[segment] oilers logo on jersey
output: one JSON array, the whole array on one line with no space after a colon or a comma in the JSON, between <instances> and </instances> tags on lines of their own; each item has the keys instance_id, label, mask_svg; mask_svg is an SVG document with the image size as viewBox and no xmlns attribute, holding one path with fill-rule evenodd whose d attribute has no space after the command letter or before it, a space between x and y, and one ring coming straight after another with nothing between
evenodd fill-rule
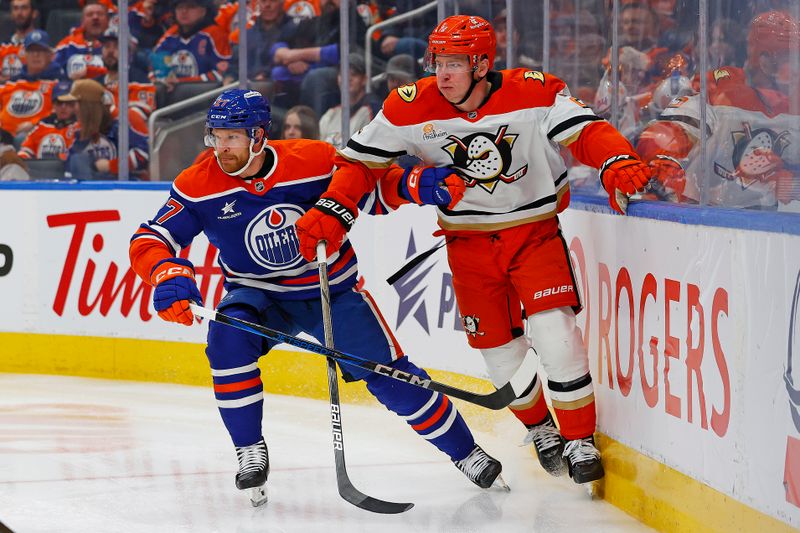
<instances>
[{"instance_id":1,"label":"oilers logo on jersey","mask_svg":"<svg viewBox=\"0 0 800 533\"><path fill-rule=\"evenodd\" d=\"M514 182L526 175L528 167L527 163L512 173L508 173L512 160L512 148L519 135L507 133L508 125L502 125L494 134L483 132L474 133L462 138L452 135L447 137L451 142L442 147L450 156L453 162L452 167L465 179L467 187L479 186L491 194L499 182L510 183Z\"/></svg>"},{"instance_id":2,"label":"oilers logo on jersey","mask_svg":"<svg viewBox=\"0 0 800 533\"><path fill-rule=\"evenodd\" d=\"M44 103L44 99L43 94L39 91L34 91L20 90L13 93L9 101L7 110L12 116L21 117L27 117L34 116L42 110Z\"/></svg>"},{"instance_id":3,"label":"oilers logo on jersey","mask_svg":"<svg viewBox=\"0 0 800 533\"><path fill-rule=\"evenodd\" d=\"M734 148L732 160L735 170L731 171L718 163L714 164L715 173L724 179L740 183L743 190L749 187L754 183L769 181L778 178L780 173L785 172L781 156L784 150L791 144L789 130L777 134L770 129L762 128L752 130L750 124L745 122L742 130L732 132L731 136L734 144Z\"/></svg>"},{"instance_id":4,"label":"oilers logo on jersey","mask_svg":"<svg viewBox=\"0 0 800 533\"><path fill-rule=\"evenodd\" d=\"M36 156L41 159L55 158L67 152L67 147L66 142L63 136L55 133L52 133L47 135L40 141L38 150Z\"/></svg>"},{"instance_id":5,"label":"oilers logo on jersey","mask_svg":"<svg viewBox=\"0 0 800 533\"><path fill-rule=\"evenodd\" d=\"M174 52L171 58L170 64L173 72L177 77L188 77L197 76L199 73L198 63L196 57L188 50L182 49Z\"/></svg>"},{"instance_id":6,"label":"oilers logo on jersey","mask_svg":"<svg viewBox=\"0 0 800 533\"><path fill-rule=\"evenodd\" d=\"M245 241L248 252L254 261L261 265L274 269L291 267L301 262L302 258L299 251L299 243L295 229L295 222L306 212L294 204L277 204L267 208L252 219L245 233Z\"/></svg>"},{"instance_id":7,"label":"oilers logo on jersey","mask_svg":"<svg viewBox=\"0 0 800 533\"><path fill-rule=\"evenodd\" d=\"M4 78L8 78L20 75L22 73L23 65L21 58L15 54L11 54L3 58L2 64L0 67L0 72Z\"/></svg>"}]
</instances>

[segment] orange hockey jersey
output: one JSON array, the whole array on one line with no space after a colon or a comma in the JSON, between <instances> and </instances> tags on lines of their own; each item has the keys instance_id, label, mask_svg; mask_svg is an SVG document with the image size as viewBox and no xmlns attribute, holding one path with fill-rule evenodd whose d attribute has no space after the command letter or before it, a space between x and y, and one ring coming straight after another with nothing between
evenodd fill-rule
<instances>
[{"instance_id":1,"label":"orange hockey jersey","mask_svg":"<svg viewBox=\"0 0 800 533\"><path fill-rule=\"evenodd\" d=\"M9 42L0 44L0 78L6 80L12 77L22 74L22 68L25 63L25 58L24 49L20 43Z\"/></svg>"},{"instance_id":2,"label":"orange hockey jersey","mask_svg":"<svg viewBox=\"0 0 800 533\"><path fill-rule=\"evenodd\" d=\"M18 154L22 159L49 159L58 158L62 160L66 160L69 149L74 142L78 127L77 120L69 123L60 123L55 118L54 114L40 121L28 134L22 144Z\"/></svg>"},{"instance_id":3,"label":"orange hockey jersey","mask_svg":"<svg viewBox=\"0 0 800 533\"><path fill-rule=\"evenodd\" d=\"M20 125L30 122L34 124L51 114L52 108L51 93L56 81L52 80L38 80L34 81L20 80L15 82L10 82L0 87L0 127L16 135Z\"/></svg>"}]
</instances>

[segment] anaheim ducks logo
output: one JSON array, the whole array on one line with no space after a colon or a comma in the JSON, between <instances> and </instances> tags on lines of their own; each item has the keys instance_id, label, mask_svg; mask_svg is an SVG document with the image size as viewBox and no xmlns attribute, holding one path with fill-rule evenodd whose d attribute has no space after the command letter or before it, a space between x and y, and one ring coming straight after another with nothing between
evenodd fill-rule
<instances>
[{"instance_id":1,"label":"anaheim ducks logo","mask_svg":"<svg viewBox=\"0 0 800 533\"><path fill-rule=\"evenodd\" d=\"M717 174L726 180L739 182L743 190L749 188L754 182L779 181L782 177L791 178L792 173L784 169L782 155L787 146L791 144L789 131L784 131L778 134L771 130L764 128L752 130L749 123L743 123L743 130L735 131L731 134L734 145L732 160L735 170L731 171L715 161L714 169Z\"/></svg>"},{"instance_id":2,"label":"anaheim ducks logo","mask_svg":"<svg viewBox=\"0 0 800 533\"><path fill-rule=\"evenodd\" d=\"M416 98L417 94L417 87L415 83L409 83L411 84L404 85L397 88L397 92L401 99L408 103L410 103Z\"/></svg>"},{"instance_id":3,"label":"anaheim ducks logo","mask_svg":"<svg viewBox=\"0 0 800 533\"><path fill-rule=\"evenodd\" d=\"M512 183L523 177L527 173L528 165L526 164L512 173L508 172L512 159L512 148L519 134L506 134L508 125L502 125L495 134L480 132L472 134L462 139L452 135L447 137L451 142L441 148L451 156L453 163L452 168L456 169L466 183L467 187L479 186L491 194L499 181L506 183Z\"/></svg>"},{"instance_id":4,"label":"anaheim ducks logo","mask_svg":"<svg viewBox=\"0 0 800 533\"><path fill-rule=\"evenodd\" d=\"M9 100L7 110L10 115L17 117L30 117L35 115L42 110L44 103L44 99L42 93L38 91L19 90L14 92Z\"/></svg>"}]
</instances>

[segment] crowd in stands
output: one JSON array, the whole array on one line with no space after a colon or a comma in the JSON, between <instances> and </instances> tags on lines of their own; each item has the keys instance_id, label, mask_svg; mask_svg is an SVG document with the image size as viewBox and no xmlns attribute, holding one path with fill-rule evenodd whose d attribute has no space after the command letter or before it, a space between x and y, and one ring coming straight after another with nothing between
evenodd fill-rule
<instances>
[{"instance_id":1,"label":"crowd in stands","mask_svg":"<svg viewBox=\"0 0 800 533\"><path fill-rule=\"evenodd\" d=\"M119 164L116 144L120 125L128 128L128 164L132 179L170 179L149 174L148 119L154 110L239 79L240 42L246 42L247 71L251 86L267 95L273 107L272 138L317 137L340 147L344 137L341 131L341 90L349 92L351 133L369 123L389 91L427 74L421 71L428 33L436 22L436 10L382 29L365 42L367 27L424 5L420 0L350 0L350 79L343 80L340 73L340 0L247 0L246 40L241 38L236 0L130 0L129 14L127 119L119 117L119 14L114 0L0 0L0 162L6 161L4 148L14 146L16 161L37 177L37 162L48 161L47 170L78 179L116 179ZM496 69L506 68L506 39L511 31L514 66L547 71L567 81L572 93L608 119L616 106L618 126L657 171L657 181L646 196L662 200L774 210L800 202L800 147L798 8L797 0L710 0L705 73L700 71L699 0L619 0L617 59L611 61L612 4L611 0L550 0L549 45L543 46L542 6L537 2L515 2L513 27L509 27L505 0L460 0L460 12L479 15L493 22L498 38ZM707 109L708 149L725 152L726 161L715 159L710 173L699 164L700 105ZM572 174L577 186L596 182L596 176L583 180L580 167ZM698 102L702 76L708 81L707 102ZM743 118L730 108L756 115ZM613 75L612 64L618 64L618 76ZM373 58L369 69L364 56Z\"/></svg>"}]
</instances>

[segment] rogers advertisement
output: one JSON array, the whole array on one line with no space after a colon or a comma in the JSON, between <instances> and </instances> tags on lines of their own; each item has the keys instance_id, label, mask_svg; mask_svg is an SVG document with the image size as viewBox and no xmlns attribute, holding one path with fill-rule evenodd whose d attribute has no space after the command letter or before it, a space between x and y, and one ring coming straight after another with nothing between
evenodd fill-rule
<instances>
[{"instance_id":1,"label":"rogers advertisement","mask_svg":"<svg viewBox=\"0 0 800 533\"><path fill-rule=\"evenodd\" d=\"M800 528L800 265L800 236L696 226L570 209L561 218L585 308L578 317L590 357L598 405L601 432L750 506ZM151 304L151 288L136 277L128 262L128 241L138 225L153 216L167 198L167 190L2 190L0 216L0 327L2 331L134 338L204 343L206 326L183 327L158 320ZM468 347L455 300L445 250L436 251L390 286L384 281L409 259L442 241L433 235L436 217L432 210L408 206L384 217L361 216L351 236L359 255L361 274L407 353L426 366L486 378L480 354ZM180 254L196 264L198 284L207 307L219 301L223 290L215 251L202 236Z\"/></svg>"}]
</instances>

